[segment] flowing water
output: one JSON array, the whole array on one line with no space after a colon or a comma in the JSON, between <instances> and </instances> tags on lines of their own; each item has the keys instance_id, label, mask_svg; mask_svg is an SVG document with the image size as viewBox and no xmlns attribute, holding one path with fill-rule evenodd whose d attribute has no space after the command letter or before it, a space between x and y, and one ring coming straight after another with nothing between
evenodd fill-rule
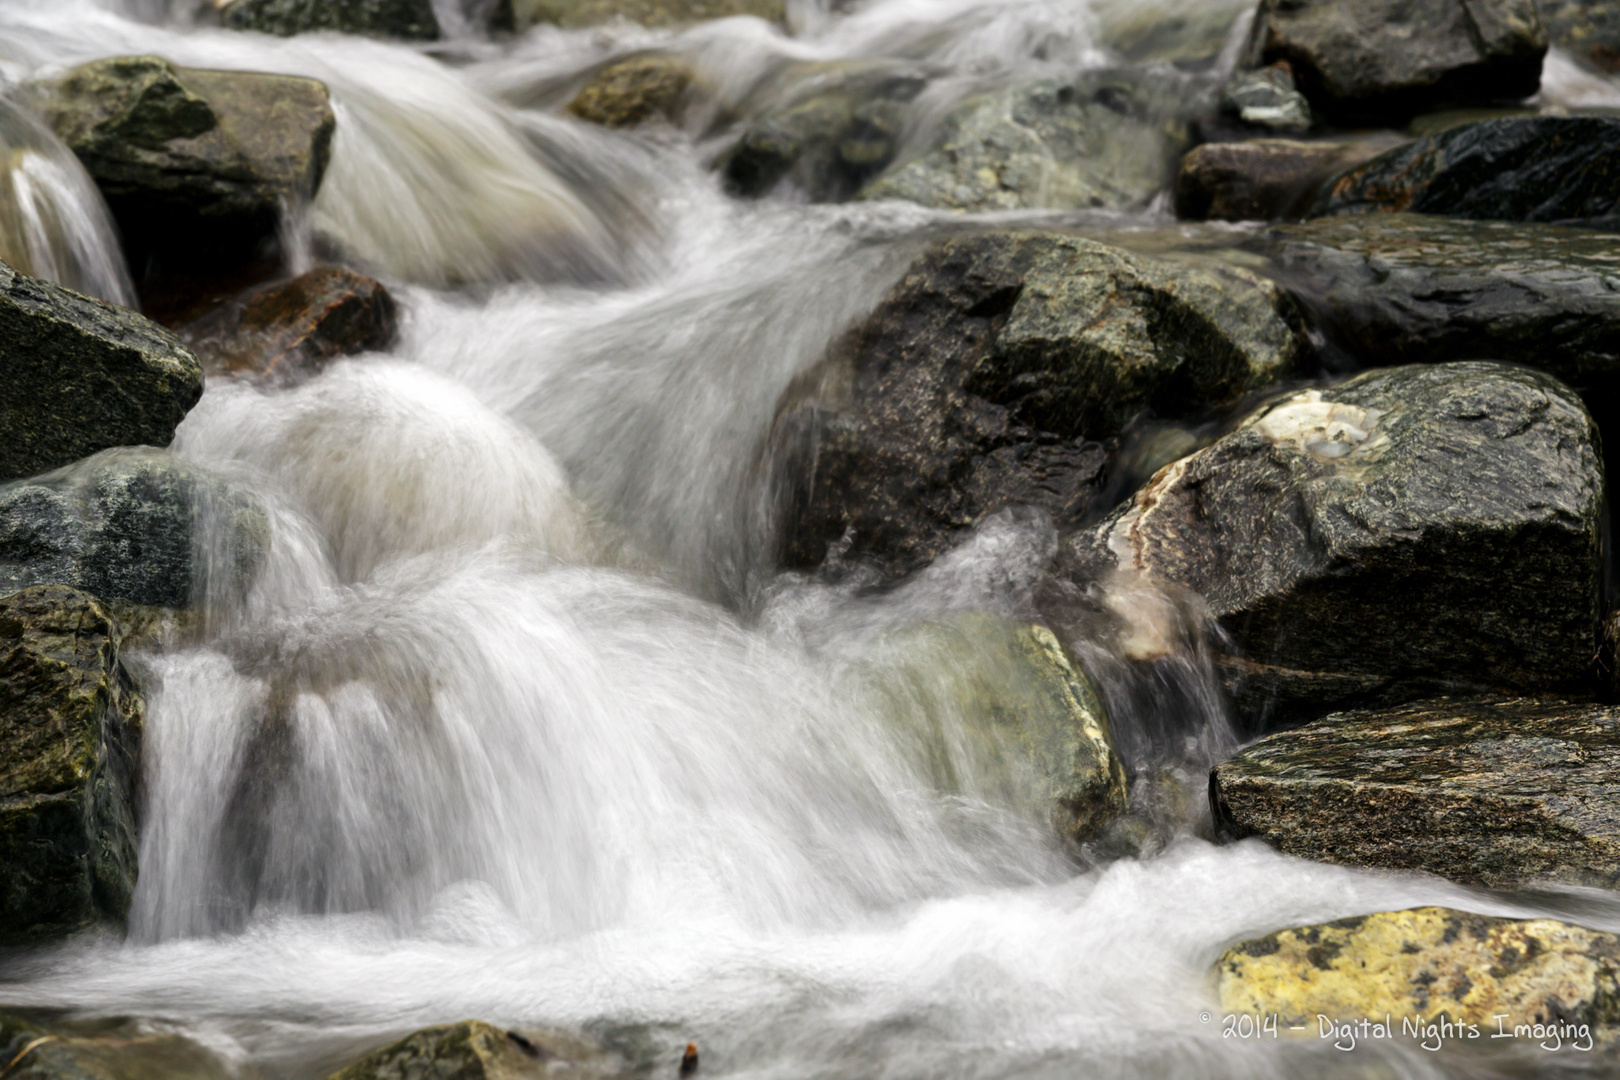
<instances>
[{"instance_id":1,"label":"flowing water","mask_svg":"<svg viewBox=\"0 0 1620 1080\"><path fill-rule=\"evenodd\" d=\"M324 187L288 227L294 262L333 253L388 280L405 314L394 351L346 360L294 390L215 380L179 431L175 449L258 494L273 517L271 558L250 595L211 602L202 634L133 657L149 691L140 880L127 939L93 938L0 959L0 1004L121 1017L195 1037L243 1075L314 1077L358 1048L419 1026L475 1016L510 1026L585 1027L661 1076L692 1038L712 1074L764 1077L1383 1076L1496 1075L1551 1066L1541 1051L1432 1055L1407 1042L1335 1050L1325 1042L1224 1039L1207 972L1227 944L1283 926L1429 902L1494 913L1561 912L1620 928L1620 906L1601 893L1489 896L1418 876L1368 874L1285 858L1258 844L1212 845L1201 806L1203 770L1236 742L1192 626L1181 649L1144 673L1067 627L1069 642L1101 679L1154 836L1126 855L1059 848L1017 763L953 704L951 651L897 645L918 625L948 626L972 611L1028 618L1052 527L1004 513L906 586L877 596L775 572L769 430L782 394L950 222L916 207L727 198L709 168L727 112L745 114L798 61L899 60L931 72L912 138L965 92L1012 78L1116 63L1121 27L1180 18L1227 26L1246 5L1028 0L871 0L846 11L804 2L790 8L791 36L747 18L671 32L537 30L509 45L483 41L447 2L448 41L425 49L322 35L280 41L197 26L162 3L0 0L0 76L12 84L101 56L153 51L187 65L303 73L328 82L340 122ZM16 109L0 113L11 205L30 215L0 258L114 300L132 295L105 212L69 152ZM619 134L568 120L557 109L587 67L656 42L697 65L715 105L686 129ZM1557 57L1548 93L1588 104L1613 90ZM1159 224L1153 208L1106 224Z\"/></svg>"}]
</instances>

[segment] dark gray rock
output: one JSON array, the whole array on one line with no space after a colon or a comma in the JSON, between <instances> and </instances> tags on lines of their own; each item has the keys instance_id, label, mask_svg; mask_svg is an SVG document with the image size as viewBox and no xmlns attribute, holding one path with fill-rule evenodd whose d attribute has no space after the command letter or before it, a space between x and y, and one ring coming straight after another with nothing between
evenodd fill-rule
<instances>
[{"instance_id":1,"label":"dark gray rock","mask_svg":"<svg viewBox=\"0 0 1620 1080\"><path fill-rule=\"evenodd\" d=\"M1475 219L1532 222L1620 222L1620 119L1605 117L1523 117L1497 119L1453 126L1371 159L1335 179L1324 191L1312 214L1361 214L1402 211Z\"/></svg>"},{"instance_id":2,"label":"dark gray rock","mask_svg":"<svg viewBox=\"0 0 1620 1080\"><path fill-rule=\"evenodd\" d=\"M1340 864L1429 871L1463 883L1505 887L1550 880L1612 888L1620 881L1620 708L1528 699L1434 699L1390 710L1335 713L1301 728L1270 735L1217 766L1211 773L1210 794L1218 829L1228 837L1260 836L1289 854Z\"/></svg>"},{"instance_id":3,"label":"dark gray rock","mask_svg":"<svg viewBox=\"0 0 1620 1080\"><path fill-rule=\"evenodd\" d=\"M16 272L0 262L0 358L7 374L0 384L0 481L16 479L57 467L108 447L137 444L168 445L176 427L202 394L203 373L197 360L176 337L132 311Z\"/></svg>"},{"instance_id":4,"label":"dark gray rock","mask_svg":"<svg viewBox=\"0 0 1620 1080\"><path fill-rule=\"evenodd\" d=\"M136 878L136 830L134 789L138 774L144 707L140 694L119 659L121 629L93 597L66 587L47 586L0 597L0 945L17 945L60 937L101 921L120 922L126 917Z\"/></svg>"},{"instance_id":5,"label":"dark gray rock","mask_svg":"<svg viewBox=\"0 0 1620 1080\"><path fill-rule=\"evenodd\" d=\"M1567 51L1586 64L1605 73L1620 71L1620 4L1612 0L1538 0L1541 16L1552 44Z\"/></svg>"},{"instance_id":6,"label":"dark gray rock","mask_svg":"<svg viewBox=\"0 0 1620 1080\"><path fill-rule=\"evenodd\" d=\"M1185 154L1176 179L1175 204L1178 217L1195 220L1274 220L1303 217L1327 181L1346 168L1388 149L1388 141L1376 137L1349 141L1308 142L1278 139L1206 143Z\"/></svg>"},{"instance_id":7,"label":"dark gray rock","mask_svg":"<svg viewBox=\"0 0 1620 1080\"><path fill-rule=\"evenodd\" d=\"M804 449L782 455L791 496L783 524L784 563L795 568L868 562L888 576L903 574L931 560L986 514L1005 506L1034 506L1071 525L1092 507L1117 438L1131 419L1150 407L1163 416L1189 415L1289 375L1306 346L1286 297L1270 282L1239 270L1185 265L1135 256L1093 241L1048 232L972 236L945 241L922 255L863 325L834 347L824 368L781 407L777 428Z\"/></svg>"},{"instance_id":8,"label":"dark gray rock","mask_svg":"<svg viewBox=\"0 0 1620 1080\"><path fill-rule=\"evenodd\" d=\"M172 609L187 609L213 594L241 595L251 583L265 557L269 541L268 518L255 500L203 471L161 451L118 449L104 452L57 472L0 488L0 593L43 583L80 587L105 602Z\"/></svg>"},{"instance_id":9,"label":"dark gray rock","mask_svg":"<svg viewBox=\"0 0 1620 1080\"><path fill-rule=\"evenodd\" d=\"M696 75L692 66L680 57L649 54L616 60L592 74L566 108L570 113L586 121L613 128L633 127L654 120L678 122L683 102Z\"/></svg>"},{"instance_id":10,"label":"dark gray rock","mask_svg":"<svg viewBox=\"0 0 1620 1080\"><path fill-rule=\"evenodd\" d=\"M1240 655L1223 664L1240 715L1252 725L1297 720L1348 702L1380 702L1433 687L1462 686L1550 691L1587 689L1597 633L1600 517L1604 486L1595 424L1573 391L1543 373L1496 363L1470 362L1375 370L1332 388L1296 392L1260 408L1222 439L1162 470L1130 503L1066 543L1059 562L1069 580L1108 581L1118 573L1198 594Z\"/></svg>"},{"instance_id":11,"label":"dark gray rock","mask_svg":"<svg viewBox=\"0 0 1620 1080\"><path fill-rule=\"evenodd\" d=\"M1244 124L1274 131L1300 133L1311 129L1313 120L1308 101L1297 89L1290 66L1285 62L1279 62L1264 68L1237 72L1222 91L1220 103L1223 111Z\"/></svg>"},{"instance_id":12,"label":"dark gray rock","mask_svg":"<svg viewBox=\"0 0 1620 1080\"><path fill-rule=\"evenodd\" d=\"M1421 112L1523 99L1537 92L1547 40L1534 0L1261 0L1249 45L1249 61L1255 67L1286 61L1315 112L1337 123L1400 124Z\"/></svg>"},{"instance_id":13,"label":"dark gray rock","mask_svg":"<svg viewBox=\"0 0 1620 1080\"><path fill-rule=\"evenodd\" d=\"M412 40L434 40L440 38L440 28L430 0L232 0L222 11L221 22L227 27L287 36L313 31L335 31L352 34Z\"/></svg>"}]
</instances>

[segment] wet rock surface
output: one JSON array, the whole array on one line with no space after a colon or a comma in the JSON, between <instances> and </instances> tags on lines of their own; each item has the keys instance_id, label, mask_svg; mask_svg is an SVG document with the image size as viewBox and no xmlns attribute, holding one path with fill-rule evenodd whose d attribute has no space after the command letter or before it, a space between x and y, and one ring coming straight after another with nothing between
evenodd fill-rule
<instances>
[{"instance_id":1,"label":"wet rock surface","mask_svg":"<svg viewBox=\"0 0 1620 1080\"><path fill-rule=\"evenodd\" d=\"M91 595L60 586L45 586L0 596L0 869L0 945L17 945L60 937L100 922L121 923L127 913L136 878L136 833L134 790L138 775L144 708L143 698L119 658L121 632L116 622Z\"/></svg>"},{"instance_id":2,"label":"wet rock surface","mask_svg":"<svg viewBox=\"0 0 1620 1080\"><path fill-rule=\"evenodd\" d=\"M1538 90L1547 40L1534 0L1261 0L1248 48L1250 62L1256 66L1286 61L1314 110L1337 123L1403 123L1420 112L1526 98Z\"/></svg>"},{"instance_id":3,"label":"wet rock surface","mask_svg":"<svg viewBox=\"0 0 1620 1080\"><path fill-rule=\"evenodd\" d=\"M1240 717L1251 724L1281 723L1319 714L1337 703L1409 698L1422 687L1458 685L1535 690L1585 690L1595 645L1602 472L1595 425L1574 391L1539 371L1476 361L1373 371L1331 388L1294 393L1261 407L1216 443L1163 469L1128 505L1066 542L1059 566L1070 580L1105 581L1118 571L1200 595L1242 658L1228 658L1223 671Z\"/></svg>"},{"instance_id":4,"label":"wet rock surface","mask_svg":"<svg viewBox=\"0 0 1620 1080\"><path fill-rule=\"evenodd\" d=\"M1290 854L1334 863L1429 871L1461 882L1503 887L1551 880L1613 888L1620 880L1620 709L1588 703L1463 698L1432 700L1389 710L1338 712L1300 728L1268 736L1211 771L1210 796L1218 828L1228 837L1259 836Z\"/></svg>"},{"instance_id":5,"label":"wet rock surface","mask_svg":"<svg viewBox=\"0 0 1620 1080\"><path fill-rule=\"evenodd\" d=\"M430 0L231 0L220 15L223 25L235 29L256 31L285 36L314 31L334 31L352 34L412 40L434 40L440 37L440 27Z\"/></svg>"},{"instance_id":6,"label":"wet rock surface","mask_svg":"<svg viewBox=\"0 0 1620 1080\"><path fill-rule=\"evenodd\" d=\"M632 127L655 120L678 121L681 104L695 75L690 65L676 57L643 55L611 63L593 74L567 106L569 112L583 120L612 128Z\"/></svg>"},{"instance_id":7,"label":"wet rock surface","mask_svg":"<svg viewBox=\"0 0 1620 1080\"><path fill-rule=\"evenodd\" d=\"M751 16L775 23L783 22L785 12L783 0L510 0L510 26L520 32L537 24L552 24L567 28L579 28L624 21L648 27L671 27L736 16Z\"/></svg>"},{"instance_id":8,"label":"wet rock surface","mask_svg":"<svg viewBox=\"0 0 1620 1080\"><path fill-rule=\"evenodd\" d=\"M1259 139L1241 142L1206 143L1188 152L1181 161L1175 187L1175 209L1179 218L1196 220L1265 221L1303 217L1318 197L1320 187L1341 171L1389 148L1386 139L1310 142L1281 139Z\"/></svg>"},{"instance_id":9,"label":"wet rock surface","mask_svg":"<svg viewBox=\"0 0 1620 1080\"><path fill-rule=\"evenodd\" d=\"M1505 117L1450 127L1368 161L1334 180L1313 209L1314 214L1359 214L1403 211L1474 219L1553 223L1557 222L1620 223L1620 117Z\"/></svg>"},{"instance_id":10,"label":"wet rock surface","mask_svg":"<svg viewBox=\"0 0 1620 1080\"><path fill-rule=\"evenodd\" d=\"M1541 16L1552 44L1569 52L1581 61L1598 70L1611 73L1620 69L1620 5L1611 0L1538 0Z\"/></svg>"},{"instance_id":11,"label":"wet rock surface","mask_svg":"<svg viewBox=\"0 0 1620 1080\"><path fill-rule=\"evenodd\" d=\"M1222 111L1244 124L1277 132L1302 133L1312 128L1313 118L1307 99L1298 90L1289 65L1285 62L1278 62L1268 67L1236 73L1222 90L1220 104Z\"/></svg>"},{"instance_id":12,"label":"wet rock surface","mask_svg":"<svg viewBox=\"0 0 1620 1080\"><path fill-rule=\"evenodd\" d=\"M234 1074L219 1059L196 1043L151 1024L125 1021L100 1021L65 1023L57 1020L0 1014L0 1060L10 1064L5 1080L225 1080Z\"/></svg>"},{"instance_id":13,"label":"wet rock surface","mask_svg":"<svg viewBox=\"0 0 1620 1080\"><path fill-rule=\"evenodd\" d=\"M520 1077L614 1077L622 1074L617 1062L582 1040L561 1035L506 1031L479 1021L466 1022L423 1029L375 1051L330 1076L326 1080L513 1080Z\"/></svg>"},{"instance_id":14,"label":"wet rock surface","mask_svg":"<svg viewBox=\"0 0 1620 1080\"><path fill-rule=\"evenodd\" d=\"M103 452L58 472L0 487L0 592L36 585L59 584L84 589L105 602L181 610L199 604L209 595L240 596L249 587L265 557L269 542L268 518L258 502L214 476L161 450L121 449Z\"/></svg>"},{"instance_id":15,"label":"wet rock surface","mask_svg":"<svg viewBox=\"0 0 1620 1080\"><path fill-rule=\"evenodd\" d=\"M7 375L0 384L0 482L49 470L108 447L135 444L168 445L177 425L202 394L202 370L197 360L176 337L130 310L79 294L0 265L0 355Z\"/></svg>"},{"instance_id":16,"label":"wet rock surface","mask_svg":"<svg viewBox=\"0 0 1620 1080\"><path fill-rule=\"evenodd\" d=\"M1117 438L1131 418L1150 407L1165 415L1194 413L1289 375L1305 347L1286 297L1269 281L1235 270L1197 267L1138 257L1100 243L1061 234L1012 233L946 240L922 256L861 327L837 344L802 396L784 401L776 430L801 450L785 455L791 497L783 525L784 563L830 571L862 562L888 577L903 574L931 560L986 514L1004 506L1033 506L1070 525L1091 508Z\"/></svg>"},{"instance_id":17,"label":"wet rock surface","mask_svg":"<svg viewBox=\"0 0 1620 1080\"><path fill-rule=\"evenodd\" d=\"M1620 1014L1614 996L1616 966L1620 966L1620 937L1554 919L1510 919L1486 916L1440 907L1427 907L1352 917L1327 923L1284 930L1230 947L1216 964L1218 998L1223 1012L1277 1015L1282 1025L1303 1024L1316 1036L1318 1015L1345 1021L1421 1018L1472 1024L1487 1038L1522 1025L1586 1025L1589 1038L1564 1034L1558 1044L1590 1050L1597 1041L1612 1039ZM1544 1041L1540 1035L1525 1034L1528 1042Z\"/></svg>"}]
</instances>

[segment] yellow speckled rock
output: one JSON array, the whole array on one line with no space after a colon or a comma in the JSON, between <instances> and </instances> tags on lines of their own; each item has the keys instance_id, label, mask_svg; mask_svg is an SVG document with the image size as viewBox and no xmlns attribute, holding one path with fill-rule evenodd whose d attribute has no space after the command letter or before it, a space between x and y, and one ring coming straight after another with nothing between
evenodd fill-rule
<instances>
[{"instance_id":1,"label":"yellow speckled rock","mask_svg":"<svg viewBox=\"0 0 1620 1080\"><path fill-rule=\"evenodd\" d=\"M1231 947L1216 964L1221 1008L1230 1013L1278 1014L1284 1024L1309 1023L1314 1034L1319 1014L1336 1020L1438 1018L1475 1025L1486 1035L1534 1024L1587 1025L1595 1039L1612 1038L1620 1013L1620 937L1549 919L1518 920L1483 916L1440 907L1428 907L1350 918L1319 925L1285 930Z\"/></svg>"}]
</instances>

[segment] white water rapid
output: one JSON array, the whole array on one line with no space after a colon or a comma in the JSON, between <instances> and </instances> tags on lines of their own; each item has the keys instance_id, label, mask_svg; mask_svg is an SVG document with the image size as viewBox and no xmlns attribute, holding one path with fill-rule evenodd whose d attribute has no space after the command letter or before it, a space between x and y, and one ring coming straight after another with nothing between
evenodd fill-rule
<instances>
[{"instance_id":1,"label":"white water rapid","mask_svg":"<svg viewBox=\"0 0 1620 1080\"><path fill-rule=\"evenodd\" d=\"M1620 929L1620 906L1595 893L1502 898L1415 875L1361 873L1204 839L1203 780L1211 755L1235 745L1216 687L1196 653L1177 654L1145 682L1080 638L1068 642L1102 677L1121 744L1140 778L1171 787L1140 854L1076 858L1051 840L1024 776L950 704L950 667L890 648L894 630L975 611L1029 615L1037 567L1055 539L1043 522L1002 515L908 585L875 597L774 572L765 460L776 403L840 331L870 308L944 219L912 206L731 199L711 171L713 128L621 134L574 121L558 108L582 69L653 43L692 59L720 102L739 105L791 60L900 59L938 72L920 118L978 86L1114 63L1109 28L1163 14L1230 24L1248 3L914 0L790 4L791 34L744 17L678 32L540 29L501 45L447 15L452 37L427 49L323 34L282 40L200 26L156 1L0 0L0 79L11 85L110 54L157 53L185 65L308 74L329 83L339 121L329 174L302 222L303 241L382 277L402 304L403 333L392 353L348 358L294 390L212 380L174 448L253 491L272 512L272 554L250 596L210 607L202 637L132 657L148 689L139 884L128 933L0 957L0 1005L129 1018L198 1039L244 1077L315 1078L357 1049L424 1025L476 1017L507 1025L584 1027L665 1077L687 1039L702 1045L705 1075L758 1078L1423 1077L1538 1069L1538 1058L1436 1058L1408 1043L1363 1046L1351 1056L1315 1039L1277 1043L1223 1039L1208 968L1228 944L1285 926L1432 902L1503 914L1552 911ZM0 166L41 220L25 253L0 256L114 300L131 296L105 212L59 143L0 112Z\"/></svg>"}]
</instances>

